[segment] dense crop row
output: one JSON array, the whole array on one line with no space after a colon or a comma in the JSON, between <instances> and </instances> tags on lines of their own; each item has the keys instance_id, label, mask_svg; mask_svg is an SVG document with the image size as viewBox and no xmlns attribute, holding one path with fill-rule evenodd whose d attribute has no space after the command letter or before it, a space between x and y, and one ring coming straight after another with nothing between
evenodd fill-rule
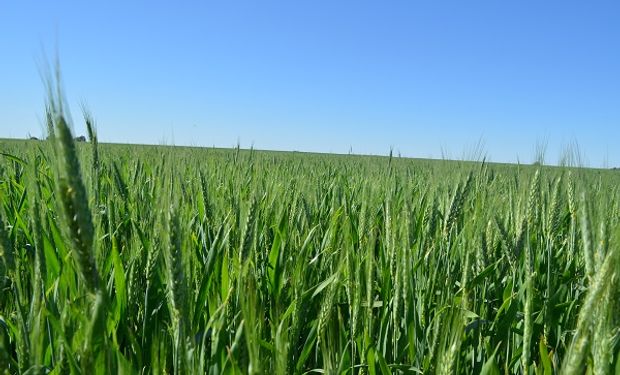
<instances>
[{"instance_id":1,"label":"dense crop row","mask_svg":"<svg viewBox=\"0 0 620 375\"><path fill-rule=\"evenodd\" d=\"M160 147L98 145L91 125L91 143L74 145L60 110L52 108L49 121L56 140L40 142L2 142L0 161L0 368L9 373L116 373L265 373L286 374L314 372L359 374L420 373L582 373L587 369L598 375L618 371L620 312L619 176L613 172L402 159Z\"/></svg>"}]
</instances>

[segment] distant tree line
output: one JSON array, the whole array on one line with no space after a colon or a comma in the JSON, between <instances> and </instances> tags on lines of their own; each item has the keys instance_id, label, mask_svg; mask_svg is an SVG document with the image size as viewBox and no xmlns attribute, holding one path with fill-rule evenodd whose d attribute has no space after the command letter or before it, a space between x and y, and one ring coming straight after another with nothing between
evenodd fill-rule
<instances>
[{"instance_id":1,"label":"distant tree line","mask_svg":"<svg viewBox=\"0 0 620 375\"><path fill-rule=\"evenodd\" d=\"M81 135L81 136L76 137L73 139L77 142L86 142L86 140L87 140L85 136ZM36 141L40 140L40 139L34 136L29 136L29 138L27 139Z\"/></svg>"}]
</instances>

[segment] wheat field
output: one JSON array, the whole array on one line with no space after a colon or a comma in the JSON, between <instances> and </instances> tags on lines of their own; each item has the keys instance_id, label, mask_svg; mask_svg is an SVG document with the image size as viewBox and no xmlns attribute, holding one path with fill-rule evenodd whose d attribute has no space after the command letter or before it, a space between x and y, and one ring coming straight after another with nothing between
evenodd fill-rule
<instances>
[{"instance_id":1,"label":"wheat field","mask_svg":"<svg viewBox=\"0 0 620 375\"><path fill-rule=\"evenodd\" d=\"M90 142L75 143L66 114L56 100L48 105L48 141L0 141L0 373L13 374L203 374L584 374L620 373L620 237L620 174L614 171L588 169L375 157L154 146L98 145L93 116L84 114Z\"/></svg>"}]
</instances>

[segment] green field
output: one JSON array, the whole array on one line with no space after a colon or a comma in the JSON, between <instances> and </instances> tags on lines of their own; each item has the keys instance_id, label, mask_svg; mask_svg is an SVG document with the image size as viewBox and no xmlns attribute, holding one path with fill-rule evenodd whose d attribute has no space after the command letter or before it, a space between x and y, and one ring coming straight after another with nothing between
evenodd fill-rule
<instances>
[{"instance_id":1,"label":"green field","mask_svg":"<svg viewBox=\"0 0 620 375\"><path fill-rule=\"evenodd\" d=\"M0 373L91 373L328 374L484 374L620 373L620 272L620 173L616 171L375 157L153 146L99 145L95 142L74 144L61 116L49 119L56 138L50 141L0 141Z\"/></svg>"}]
</instances>

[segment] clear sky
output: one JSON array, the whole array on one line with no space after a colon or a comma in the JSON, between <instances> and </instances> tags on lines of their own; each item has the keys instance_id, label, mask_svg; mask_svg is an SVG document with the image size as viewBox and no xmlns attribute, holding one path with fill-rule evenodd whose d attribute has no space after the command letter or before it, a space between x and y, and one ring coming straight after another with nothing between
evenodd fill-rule
<instances>
[{"instance_id":1,"label":"clear sky","mask_svg":"<svg viewBox=\"0 0 620 375\"><path fill-rule=\"evenodd\" d=\"M548 144L546 162L557 163L562 149L576 141L590 166L620 166L620 1L608 1L240 1L162 2L158 1L42 2L1 0L0 5L0 137L42 136L44 93L39 66L59 55L76 134L85 134L79 104L85 101L96 118L101 141L231 147L239 141L242 147L325 152L387 154L391 147L404 156L460 158L475 154L479 141L492 161L532 162L537 144Z\"/></svg>"}]
</instances>

